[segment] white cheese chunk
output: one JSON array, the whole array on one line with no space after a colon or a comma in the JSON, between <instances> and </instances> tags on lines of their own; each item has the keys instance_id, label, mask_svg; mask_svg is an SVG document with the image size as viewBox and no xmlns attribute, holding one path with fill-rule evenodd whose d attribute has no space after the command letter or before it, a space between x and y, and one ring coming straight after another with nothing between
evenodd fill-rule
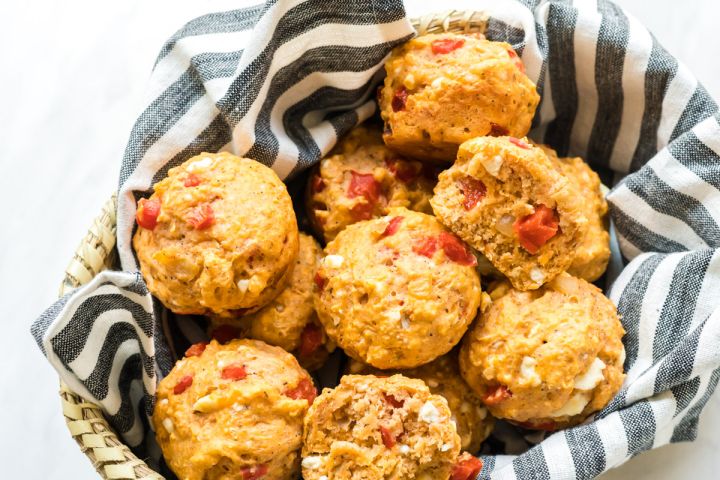
<instances>
[{"instance_id":1,"label":"white cheese chunk","mask_svg":"<svg viewBox=\"0 0 720 480\"><path fill-rule=\"evenodd\" d=\"M502 166L504 161L503 157L499 155L496 155L492 157L484 157L480 160L484 167L487 172L494 177L497 177Z\"/></svg>"},{"instance_id":2,"label":"white cheese chunk","mask_svg":"<svg viewBox=\"0 0 720 480\"><path fill-rule=\"evenodd\" d=\"M574 381L575 383L575 388L579 390L593 390L604 378L603 371L606 365L603 361L598 358L596 358L590 366L587 371L577 376Z\"/></svg>"},{"instance_id":3,"label":"white cheese chunk","mask_svg":"<svg viewBox=\"0 0 720 480\"><path fill-rule=\"evenodd\" d=\"M520 381L525 384L533 386L538 386L541 382L541 378L535 368L538 362L533 358L528 356L524 356L520 368Z\"/></svg>"},{"instance_id":4,"label":"white cheese chunk","mask_svg":"<svg viewBox=\"0 0 720 480\"><path fill-rule=\"evenodd\" d=\"M338 268L342 266L344 262L344 257L340 255L327 255L323 260L324 265L331 268Z\"/></svg>"},{"instance_id":5,"label":"white cheese chunk","mask_svg":"<svg viewBox=\"0 0 720 480\"><path fill-rule=\"evenodd\" d=\"M436 407L429 401L426 401L420 409L418 415L419 419L424 422L430 424L439 422L440 418L440 414Z\"/></svg>"},{"instance_id":6,"label":"white cheese chunk","mask_svg":"<svg viewBox=\"0 0 720 480\"><path fill-rule=\"evenodd\" d=\"M168 433L172 434L174 431L174 425L171 419L169 418L164 418L162 422L163 427L165 428Z\"/></svg>"},{"instance_id":7,"label":"white cheese chunk","mask_svg":"<svg viewBox=\"0 0 720 480\"><path fill-rule=\"evenodd\" d=\"M548 415L552 417L573 416L581 413L590 400L590 395L586 392L577 392L569 399L567 403L557 410Z\"/></svg>"},{"instance_id":8,"label":"white cheese chunk","mask_svg":"<svg viewBox=\"0 0 720 480\"><path fill-rule=\"evenodd\" d=\"M318 456L309 456L302 459L302 468L312 470L317 469L321 467L323 462L322 458Z\"/></svg>"}]
</instances>

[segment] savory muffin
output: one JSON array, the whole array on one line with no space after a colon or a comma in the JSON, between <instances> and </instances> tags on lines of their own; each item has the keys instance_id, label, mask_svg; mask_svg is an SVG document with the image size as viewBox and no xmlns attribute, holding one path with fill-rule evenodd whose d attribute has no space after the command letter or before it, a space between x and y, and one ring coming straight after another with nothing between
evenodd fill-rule
<instances>
[{"instance_id":1,"label":"savory muffin","mask_svg":"<svg viewBox=\"0 0 720 480\"><path fill-rule=\"evenodd\" d=\"M419 162L404 158L393 152L384 145L379 128L371 125L357 127L341 140L331 153L321 161L309 178L307 190L307 212L313 228L319 237L330 241L347 226L358 221L383 216L393 207L402 207L427 213L432 213L429 203L433 188L437 180L437 174L433 168L424 166Z\"/></svg>"},{"instance_id":2,"label":"savory muffin","mask_svg":"<svg viewBox=\"0 0 720 480\"><path fill-rule=\"evenodd\" d=\"M429 388L431 393L442 396L448 403L456 428L461 440L461 449L473 453L479 450L482 442L489 436L494 425L494 420L480 399L469 387L460 375L457 356L454 351L439 358L428 364L408 370L394 371L407 377L422 380ZM349 374L358 374L389 375L390 372L379 370L357 361L351 360L348 365Z\"/></svg>"},{"instance_id":3,"label":"savory muffin","mask_svg":"<svg viewBox=\"0 0 720 480\"><path fill-rule=\"evenodd\" d=\"M281 349L256 340L234 340L223 346L214 340L208 344L196 344L187 351L186 355L158 385L153 421L156 437L168 465L179 478L185 480L230 479L295 479L299 473L303 419L316 394L311 378L298 364L293 356Z\"/></svg>"},{"instance_id":4,"label":"savory muffin","mask_svg":"<svg viewBox=\"0 0 720 480\"><path fill-rule=\"evenodd\" d=\"M603 193L600 178L581 157L558 157L554 149L544 145L539 145L547 155L550 160L558 167L576 189L580 196L578 202L583 214L588 219L586 235L575 251L572 263L568 269L568 273L591 282L595 281L605 272L611 253L609 245L609 238L607 214L608 206Z\"/></svg>"},{"instance_id":5,"label":"savory muffin","mask_svg":"<svg viewBox=\"0 0 720 480\"><path fill-rule=\"evenodd\" d=\"M382 119L385 123L384 140L389 147L412 158L445 161L453 161L460 143L475 137L489 135L507 135L522 137L527 134L540 98L533 82L524 74L524 66L511 46L507 43L487 41L483 36L444 33L419 36L395 48L385 64L387 74L379 98Z\"/></svg>"},{"instance_id":6,"label":"savory muffin","mask_svg":"<svg viewBox=\"0 0 720 480\"><path fill-rule=\"evenodd\" d=\"M460 452L460 440L451 419L451 413L444 398L431 394L424 382L396 375L383 379L372 375L365 376L349 375L343 377L336 388L323 390L310 409L304 421L302 471L304 480L408 479L447 480Z\"/></svg>"},{"instance_id":7,"label":"savory muffin","mask_svg":"<svg viewBox=\"0 0 720 480\"><path fill-rule=\"evenodd\" d=\"M624 333L614 305L600 290L587 282L564 273L537 290L524 292L514 289L507 283L503 283L490 293L493 302L482 314L463 342L460 355L460 366L463 377L481 398L495 417L506 419L526 428L553 430L582 423L590 414L603 408L619 390L623 381L624 347L621 340Z\"/></svg>"},{"instance_id":8,"label":"savory muffin","mask_svg":"<svg viewBox=\"0 0 720 480\"><path fill-rule=\"evenodd\" d=\"M456 163L441 174L431 204L438 220L471 245L481 251L494 266L511 281L515 288L523 290L535 289L567 269L573 261L574 253L584 240L587 223L577 191L541 149L515 137L481 137L467 141L460 146Z\"/></svg>"},{"instance_id":9,"label":"savory muffin","mask_svg":"<svg viewBox=\"0 0 720 480\"><path fill-rule=\"evenodd\" d=\"M457 237L443 228L434 217L402 208L390 210L388 216L351 225L341 232L325 249L326 255L321 262L316 276L315 305L318 316L329 337L352 358L382 369L410 368L427 363L449 351L460 339L475 316L480 300L480 280L475 270L476 260L470 249Z\"/></svg>"},{"instance_id":10,"label":"savory muffin","mask_svg":"<svg viewBox=\"0 0 720 480\"><path fill-rule=\"evenodd\" d=\"M314 276L323 251L311 236L300 233L298 254L286 287L267 305L255 313L234 318L222 317L211 317L209 330L210 336L222 340L228 335L232 337L245 337L261 340L271 345L275 345L295 354L302 366L311 370L320 368L334 347L328 344L326 335L316 316L313 300Z\"/></svg>"},{"instance_id":11,"label":"savory muffin","mask_svg":"<svg viewBox=\"0 0 720 480\"><path fill-rule=\"evenodd\" d=\"M257 310L272 300L285 286L298 252L298 229L290 197L285 186L272 170L255 161L225 153L203 153L170 170L167 177L156 184L150 198L139 200L137 212L138 228L133 241L143 276L151 293L173 312L183 314L211 314L226 316Z\"/></svg>"}]
</instances>

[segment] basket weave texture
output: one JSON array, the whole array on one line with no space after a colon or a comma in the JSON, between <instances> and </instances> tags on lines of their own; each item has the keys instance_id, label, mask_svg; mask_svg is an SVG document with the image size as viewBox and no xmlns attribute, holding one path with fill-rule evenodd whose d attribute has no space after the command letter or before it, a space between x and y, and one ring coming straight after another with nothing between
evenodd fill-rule
<instances>
[{"instance_id":1,"label":"basket weave texture","mask_svg":"<svg viewBox=\"0 0 720 480\"><path fill-rule=\"evenodd\" d=\"M65 383L60 382L60 394L63 413L70 433L103 479L119 480L152 479L162 480L165 478L150 468L144 461L133 454L117 435L104 417L100 407L70 390ZM114 194L106 203L81 242L65 272L65 276L60 289L60 297L86 283L104 269L117 268L116 233L116 218L117 200ZM487 27L488 17L484 12L451 10L444 12L431 14L412 20L412 24L419 34L447 32L484 33Z\"/></svg>"}]
</instances>

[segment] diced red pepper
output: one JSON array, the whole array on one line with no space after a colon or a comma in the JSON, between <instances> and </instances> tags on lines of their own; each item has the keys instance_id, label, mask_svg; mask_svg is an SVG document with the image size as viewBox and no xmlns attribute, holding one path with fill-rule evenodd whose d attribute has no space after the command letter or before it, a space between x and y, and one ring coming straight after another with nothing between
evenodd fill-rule
<instances>
[{"instance_id":1,"label":"diced red pepper","mask_svg":"<svg viewBox=\"0 0 720 480\"><path fill-rule=\"evenodd\" d=\"M245 368L243 364L237 363L232 364L228 365L223 368L221 374L221 379L232 380L236 381L244 379L248 376Z\"/></svg>"},{"instance_id":2,"label":"diced red pepper","mask_svg":"<svg viewBox=\"0 0 720 480\"><path fill-rule=\"evenodd\" d=\"M400 216L397 216L390 219L385 229L381 235L381 238L383 238L394 235L399 229L401 223L404 217Z\"/></svg>"},{"instance_id":3,"label":"diced red pepper","mask_svg":"<svg viewBox=\"0 0 720 480\"><path fill-rule=\"evenodd\" d=\"M413 252L420 255L424 256L428 258L432 258L435 253L438 249L438 241L436 237L429 236L418 239L414 244L412 248Z\"/></svg>"},{"instance_id":4,"label":"diced red pepper","mask_svg":"<svg viewBox=\"0 0 720 480\"><path fill-rule=\"evenodd\" d=\"M251 467L245 467L240 470L243 480L258 480L266 475L268 471L268 467L266 464L262 464Z\"/></svg>"},{"instance_id":5,"label":"diced red pepper","mask_svg":"<svg viewBox=\"0 0 720 480\"><path fill-rule=\"evenodd\" d=\"M325 187L325 183L321 176L319 175L314 175L312 178L312 190L315 194L316 193L323 191Z\"/></svg>"},{"instance_id":6,"label":"diced red pepper","mask_svg":"<svg viewBox=\"0 0 720 480\"><path fill-rule=\"evenodd\" d=\"M541 204L535 207L535 211L531 214L516 220L513 225L513 229L518 236L519 241L522 247L526 249L531 254L535 254L544 244L558 233L559 227L559 217L555 211L544 205Z\"/></svg>"},{"instance_id":7,"label":"diced red pepper","mask_svg":"<svg viewBox=\"0 0 720 480\"><path fill-rule=\"evenodd\" d=\"M487 187L482 181L470 176L466 176L458 181L461 190L464 196L463 204L464 210L470 210L476 206L479 202L483 200L487 192Z\"/></svg>"},{"instance_id":8,"label":"diced red pepper","mask_svg":"<svg viewBox=\"0 0 720 480\"><path fill-rule=\"evenodd\" d=\"M362 197L367 201L356 205L350 209L355 219L360 220L366 220L372 217L372 212L375 206L378 202L382 193L380 184L376 181L372 173L365 174L354 171L351 171L351 177L347 191L348 198Z\"/></svg>"},{"instance_id":9,"label":"diced red pepper","mask_svg":"<svg viewBox=\"0 0 720 480\"><path fill-rule=\"evenodd\" d=\"M391 101L391 105L393 112L403 111L405 108L408 95L406 88L402 85L395 93Z\"/></svg>"},{"instance_id":10,"label":"diced red pepper","mask_svg":"<svg viewBox=\"0 0 720 480\"><path fill-rule=\"evenodd\" d=\"M351 177L347 192L349 198L355 198L361 196L365 198L370 203L377 203L381 194L380 184L376 181L372 173L360 173L355 171L351 171Z\"/></svg>"},{"instance_id":11,"label":"diced red pepper","mask_svg":"<svg viewBox=\"0 0 720 480\"><path fill-rule=\"evenodd\" d=\"M294 399L306 399L309 405L311 405L316 397L317 396L317 392L312 382L309 378L305 377L299 383L295 388L288 390L284 393L287 397Z\"/></svg>"},{"instance_id":12,"label":"diced red pepper","mask_svg":"<svg viewBox=\"0 0 720 480\"><path fill-rule=\"evenodd\" d=\"M403 407L404 403L404 400L400 400L393 396L394 395L387 394L383 394L384 400L390 405L394 408L399 408Z\"/></svg>"},{"instance_id":13,"label":"diced red pepper","mask_svg":"<svg viewBox=\"0 0 720 480\"><path fill-rule=\"evenodd\" d=\"M415 162L411 162L406 160L395 158L391 158L384 161L390 171L396 178L405 183L409 183L418 178L422 167Z\"/></svg>"},{"instance_id":14,"label":"diced red pepper","mask_svg":"<svg viewBox=\"0 0 720 480\"><path fill-rule=\"evenodd\" d=\"M184 182L184 186L187 187L193 187L197 186L201 183L201 179L196 175L192 173L190 173L186 178Z\"/></svg>"},{"instance_id":15,"label":"diced red pepper","mask_svg":"<svg viewBox=\"0 0 720 480\"><path fill-rule=\"evenodd\" d=\"M525 69L524 65L522 61L514 50L513 48L507 50L509 57L512 59L519 70L524 73Z\"/></svg>"},{"instance_id":16,"label":"diced red pepper","mask_svg":"<svg viewBox=\"0 0 720 480\"><path fill-rule=\"evenodd\" d=\"M207 229L215 223L215 219L214 212L210 204L203 204L193 209L187 216L186 220L194 229L199 230Z\"/></svg>"},{"instance_id":17,"label":"diced red pepper","mask_svg":"<svg viewBox=\"0 0 720 480\"><path fill-rule=\"evenodd\" d=\"M489 388L482 399L485 404L492 406L497 405L508 399L512 397L512 393L506 386L502 385L499 385Z\"/></svg>"},{"instance_id":18,"label":"diced red pepper","mask_svg":"<svg viewBox=\"0 0 720 480\"><path fill-rule=\"evenodd\" d=\"M208 344L205 342L200 342L192 345L187 349L185 353L185 357L201 356L205 350Z\"/></svg>"},{"instance_id":19,"label":"diced red pepper","mask_svg":"<svg viewBox=\"0 0 720 480\"><path fill-rule=\"evenodd\" d=\"M444 38L436 40L431 43L431 49L434 54L446 54L451 52L463 46L466 40L462 38Z\"/></svg>"},{"instance_id":20,"label":"diced red pepper","mask_svg":"<svg viewBox=\"0 0 720 480\"><path fill-rule=\"evenodd\" d=\"M392 432L387 428L381 425L379 428L381 435L383 443L387 448L391 449L396 443L396 439Z\"/></svg>"},{"instance_id":21,"label":"diced red pepper","mask_svg":"<svg viewBox=\"0 0 720 480\"><path fill-rule=\"evenodd\" d=\"M371 219L373 215L374 205L367 203L362 202L355 205L350 209L351 215L355 221L367 220Z\"/></svg>"},{"instance_id":22,"label":"diced red pepper","mask_svg":"<svg viewBox=\"0 0 720 480\"><path fill-rule=\"evenodd\" d=\"M439 243L448 258L452 261L461 265L468 266L477 266L477 259L468 248L463 241L453 234L446 232L442 232L439 236Z\"/></svg>"},{"instance_id":23,"label":"diced red pepper","mask_svg":"<svg viewBox=\"0 0 720 480\"><path fill-rule=\"evenodd\" d=\"M491 123L490 126L491 128L489 134L490 136L497 137L504 136L508 135L509 131L505 127L498 125L494 123Z\"/></svg>"},{"instance_id":24,"label":"diced red pepper","mask_svg":"<svg viewBox=\"0 0 720 480\"><path fill-rule=\"evenodd\" d=\"M522 140L514 137L509 137L508 140L512 143L520 148L526 149L530 149L531 147L529 144Z\"/></svg>"},{"instance_id":25,"label":"diced red pepper","mask_svg":"<svg viewBox=\"0 0 720 480\"><path fill-rule=\"evenodd\" d=\"M240 336L240 330L232 325L224 324L217 327L211 331L210 336L217 341L222 344L228 343L230 341Z\"/></svg>"},{"instance_id":26,"label":"diced red pepper","mask_svg":"<svg viewBox=\"0 0 720 480\"><path fill-rule=\"evenodd\" d=\"M323 343L323 334L321 328L317 325L313 323L308 323L303 330L301 334L299 350L299 355L302 357L309 357L318 350Z\"/></svg>"},{"instance_id":27,"label":"diced red pepper","mask_svg":"<svg viewBox=\"0 0 720 480\"><path fill-rule=\"evenodd\" d=\"M314 277L314 281L319 290L322 291L326 285L327 279L318 272L317 271Z\"/></svg>"},{"instance_id":28,"label":"diced red pepper","mask_svg":"<svg viewBox=\"0 0 720 480\"><path fill-rule=\"evenodd\" d=\"M458 463L454 465L452 470L450 480L475 480L482 470L483 464L482 460L479 459L468 454L462 454Z\"/></svg>"},{"instance_id":29,"label":"diced red pepper","mask_svg":"<svg viewBox=\"0 0 720 480\"><path fill-rule=\"evenodd\" d=\"M159 215L161 208L161 201L157 198L153 198L147 199L143 198L138 201L138 206L136 214L136 219L139 226L152 231L157 225L157 218Z\"/></svg>"},{"instance_id":30,"label":"diced red pepper","mask_svg":"<svg viewBox=\"0 0 720 480\"><path fill-rule=\"evenodd\" d=\"M173 393L177 395L181 394L185 391L192 385L193 381L193 375L185 375L177 382L173 389Z\"/></svg>"}]
</instances>

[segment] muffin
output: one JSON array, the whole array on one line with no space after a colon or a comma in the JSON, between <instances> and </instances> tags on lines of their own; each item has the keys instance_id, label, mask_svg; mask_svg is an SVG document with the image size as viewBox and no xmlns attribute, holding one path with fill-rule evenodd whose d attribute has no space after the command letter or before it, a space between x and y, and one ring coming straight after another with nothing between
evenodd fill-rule
<instances>
[{"instance_id":1,"label":"muffin","mask_svg":"<svg viewBox=\"0 0 720 480\"><path fill-rule=\"evenodd\" d=\"M614 305L592 284L564 273L538 290L522 292L504 283L491 292L492 303L482 314L463 342L460 355L461 374L495 417L506 419L526 428L552 430L579 424L591 414L603 408L619 390L623 381L624 348L621 340L624 333Z\"/></svg>"},{"instance_id":2,"label":"muffin","mask_svg":"<svg viewBox=\"0 0 720 480\"><path fill-rule=\"evenodd\" d=\"M454 160L459 145L470 138L488 135L507 135L522 137L528 133L539 99L535 84L524 74L524 66L511 46L507 43L487 41L483 36L443 33L419 36L395 48L385 64L387 75L378 99L385 126L383 137L389 148L413 158L449 162Z\"/></svg>"},{"instance_id":3,"label":"muffin","mask_svg":"<svg viewBox=\"0 0 720 480\"><path fill-rule=\"evenodd\" d=\"M232 316L257 310L272 300L285 287L298 251L298 229L290 197L283 183L272 170L255 161L225 153L203 153L170 170L168 177L155 184L153 195L138 202L137 217L138 226L133 242L143 276L151 293L173 312L181 314L210 314Z\"/></svg>"},{"instance_id":4,"label":"muffin","mask_svg":"<svg viewBox=\"0 0 720 480\"><path fill-rule=\"evenodd\" d=\"M303 419L316 394L311 378L298 364L293 356L281 349L256 340L234 340L224 346L216 342L194 345L158 385L153 421L156 437L168 465L179 478L185 480L230 479L294 479L299 474Z\"/></svg>"},{"instance_id":5,"label":"muffin","mask_svg":"<svg viewBox=\"0 0 720 480\"><path fill-rule=\"evenodd\" d=\"M447 480L460 452L460 440L451 419L451 413L444 398L431 394L424 382L397 375L386 377L348 375L343 377L335 389L324 389L311 408L304 420L302 472L305 480L410 479Z\"/></svg>"},{"instance_id":6,"label":"muffin","mask_svg":"<svg viewBox=\"0 0 720 480\"><path fill-rule=\"evenodd\" d=\"M514 137L481 137L467 141L460 146L456 163L441 174L431 204L438 220L471 245L481 251L494 266L511 281L514 287L521 290L535 289L567 269L573 261L574 253L584 240L587 226L580 195L542 150Z\"/></svg>"},{"instance_id":7,"label":"muffin","mask_svg":"<svg viewBox=\"0 0 720 480\"><path fill-rule=\"evenodd\" d=\"M351 357L380 369L411 368L427 363L448 352L461 338L476 314L481 295L480 280L475 268L477 262L469 248L457 237L443 228L434 217L402 208L390 210L388 216L351 225L341 232L325 249L326 255L321 262L316 276L315 303L318 316L329 337Z\"/></svg>"},{"instance_id":8,"label":"muffin","mask_svg":"<svg viewBox=\"0 0 720 480\"><path fill-rule=\"evenodd\" d=\"M307 191L307 212L313 228L319 237L330 241L347 226L358 221L384 216L391 207L402 207L427 213L432 213L429 202L437 177L435 170L416 161L406 159L391 151L384 145L379 128L370 125L356 127L349 135L340 141L331 154L320 162L309 179Z\"/></svg>"},{"instance_id":9,"label":"muffin","mask_svg":"<svg viewBox=\"0 0 720 480\"><path fill-rule=\"evenodd\" d=\"M299 233L299 251L287 285L270 303L255 313L235 318L212 317L208 333L220 341L225 341L229 338L247 337L263 341L271 345L277 346L295 354L302 366L311 370L320 368L334 347L327 342L327 338L315 312L313 301L313 293L314 277L318 262L322 255L322 249L310 235Z\"/></svg>"},{"instance_id":10,"label":"muffin","mask_svg":"<svg viewBox=\"0 0 720 480\"><path fill-rule=\"evenodd\" d=\"M608 222L607 218L608 206L603 193L600 178L581 157L558 157L554 149L544 145L539 145L548 156L576 188L581 200L579 204L583 214L588 220L586 234L577 248L572 262L567 272L572 275L591 282L595 281L605 272L611 254L609 243Z\"/></svg>"},{"instance_id":11,"label":"muffin","mask_svg":"<svg viewBox=\"0 0 720 480\"><path fill-rule=\"evenodd\" d=\"M489 415L485 406L469 387L460 375L457 356L454 351L428 364L410 370L394 371L407 377L422 380L428 386L431 393L442 396L447 402L451 412L451 418L461 439L461 449L473 453L479 450L482 442L489 436L494 425L494 419ZM349 374L360 374L389 375L390 373L376 369L357 361L351 360L348 366Z\"/></svg>"}]
</instances>

